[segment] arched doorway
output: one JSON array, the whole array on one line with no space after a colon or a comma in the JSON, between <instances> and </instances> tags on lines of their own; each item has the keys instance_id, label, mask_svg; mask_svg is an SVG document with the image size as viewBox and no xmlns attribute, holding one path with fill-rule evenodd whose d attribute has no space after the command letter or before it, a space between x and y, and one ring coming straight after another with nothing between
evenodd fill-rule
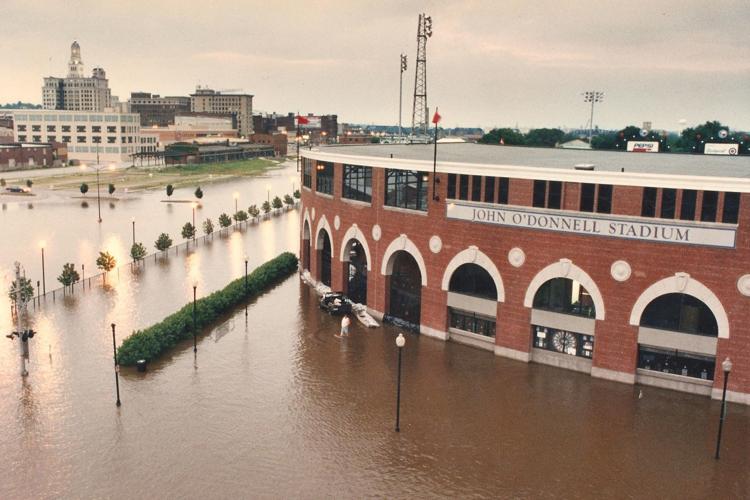
<instances>
[{"instance_id":1,"label":"arched doorway","mask_svg":"<svg viewBox=\"0 0 750 500\"><path fill-rule=\"evenodd\" d=\"M422 278L418 263L410 253L402 250L394 253L391 258L393 262L389 283L389 302L388 315L408 328L419 330L421 315L421 298Z\"/></svg>"},{"instance_id":2,"label":"arched doorway","mask_svg":"<svg viewBox=\"0 0 750 500\"><path fill-rule=\"evenodd\" d=\"M310 226L307 220L305 220L303 225L302 258L302 262L303 270L310 270L311 244L311 231Z\"/></svg>"},{"instance_id":3,"label":"arched doorway","mask_svg":"<svg viewBox=\"0 0 750 500\"><path fill-rule=\"evenodd\" d=\"M346 290L346 294L354 303L367 304L367 272L368 264L366 252L364 247L357 239L351 239L344 249L348 260L345 264Z\"/></svg>"},{"instance_id":4,"label":"arched doorway","mask_svg":"<svg viewBox=\"0 0 750 500\"><path fill-rule=\"evenodd\" d=\"M330 287L331 285L332 250L331 241L327 231L325 230L320 230L318 237L319 259L318 265L319 273L319 281L325 285Z\"/></svg>"},{"instance_id":5,"label":"arched doorway","mask_svg":"<svg viewBox=\"0 0 750 500\"><path fill-rule=\"evenodd\" d=\"M715 361L719 329L716 317L708 305L701 300L691 295L683 293L667 293L652 300L644 309L639 322L638 343L638 369L646 371L653 371L708 381L714 379L716 365Z\"/></svg>"}]
</instances>

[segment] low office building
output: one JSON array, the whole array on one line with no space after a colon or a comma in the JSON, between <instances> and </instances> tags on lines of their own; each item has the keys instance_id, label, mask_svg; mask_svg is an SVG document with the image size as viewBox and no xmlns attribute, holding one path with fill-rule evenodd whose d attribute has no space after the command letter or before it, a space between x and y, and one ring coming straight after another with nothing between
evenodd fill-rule
<instances>
[{"instance_id":1,"label":"low office building","mask_svg":"<svg viewBox=\"0 0 750 500\"><path fill-rule=\"evenodd\" d=\"M137 113L140 115L140 123L142 127L165 127L175 124L175 119L176 115L190 112L190 97L186 96L168 96L162 97L157 94L153 94L145 92L132 92L129 100L130 112Z\"/></svg>"},{"instance_id":2,"label":"low office building","mask_svg":"<svg viewBox=\"0 0 750 500\"><path fill-rule=\"evenodd\" d=\"M286 156L288 148L288 138L287 134L276 133L272 134L264 134L254 133L249 138L250 142L256 144L273 145L275 156Z\"/></svg>"},{"instance_id":3,"label":"low office building","mask_svg":"<svg viewBox=\"0 0 750 500\"><path fill-rule=\"evenodd\" d=\"M67 151L65 145L60 143L48 144L10 143L8 144L0 144L0 171L7 170L13 170L62 166L67 162Z\"/></svg>"},{"instance_id":4,"label":"low office building","mask_svg":"<svg viewBox=\"0 0 750 500\"><path fill-rule=\"evenodd\" d=\"M164 153L164 164L183 164L206 163L234 161L265 157L274 157L274 151L273 146L245 143L231 143L228 141L220 143L177 143L166 146Z\"/></svg>"},{"instance_id":5,"label":"low office building","mask_svg":"<svg viewBox=\"0 0 750 500\"><path fill-rule=\"evenodd\" d=\"M66 145L69 158L89 162L99 159L100 163L129 161L131 154L138 152L140 128L140 122L138 114L110 112L78 112L54 110L19 110L14 113L14 138L16 142L47 143L60 142Z\"/></svg>"},{"instance_id":6,"label":"low office building","mask_svg":"<svg viewBox=\"0 0 750 500\"><path fill-rule=\"evenodd\" d=\"M722 361L729 357L735 365L729 380L729 399L750 404L750 191L749 158L678 155L654 155L455 144L438 145L437 175L433 174L433 145L340 146L303 151L300 265L318 281L344 292L373 312L430 336L464 343L521 361L548 364L619 382L645 384L719 397L723 382Z\"/></svg>"}]
</instances>

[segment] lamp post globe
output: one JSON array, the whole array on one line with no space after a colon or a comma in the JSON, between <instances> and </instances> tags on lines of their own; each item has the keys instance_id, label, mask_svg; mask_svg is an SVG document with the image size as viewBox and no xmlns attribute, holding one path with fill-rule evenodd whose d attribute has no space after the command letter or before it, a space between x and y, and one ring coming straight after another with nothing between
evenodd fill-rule
<instances>
[{"instance_id":1,"label":"lamp post globe","mask_svg":"<svg viewBox=\"0 0 750 500\"><path fill-rule=\"evenodd\" d=\"M405 346L405 337L400 332L396 339L396 343L397 347L401 348Z\"/></svg>"}]
</instances>

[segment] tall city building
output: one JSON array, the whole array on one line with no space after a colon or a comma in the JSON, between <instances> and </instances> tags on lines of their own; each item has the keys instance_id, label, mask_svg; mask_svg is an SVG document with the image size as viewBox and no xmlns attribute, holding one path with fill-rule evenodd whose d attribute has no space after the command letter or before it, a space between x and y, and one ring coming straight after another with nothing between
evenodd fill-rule
<instances>
[{"instance_id":1,"label":"tall city building","mask_svg":"<svg viewBox=\"0 0 750 500\"><path fill-rule=\"evenodd\" d=\"M145 127L166 127L175 123L175 116L179 114L189 113L191 108L191 101L190 97L184 96L166 96L162 97L157 94L153 94L146 92L132 92L129 100L130 112L139 113L141 118L141 125Z\"/></svg>"},{"instance_id":2,"label":"tall city building","mask_svg":"<svg viewBox=\"0 0 750 500\"><path fill-rule=\"evenodd\" d=\"M44 78L43 95L43 108L50 110L91 111L103 111L112 106L112 98L105 72L102 68L94 68L91 77L84 77L84 70L80 46L75 40L71 46L71 54L68 66L68 74L66 78L50 77Z\"/></svg>"},{"instance_id":3,"label":"tall city building","mask_svg":"<svg viewBox=\"0 0 750 500\"><path fill-rule=\"evenodd\" d=\"M190 95L191 103L191 111L198 113L210 113L225 114L230 113L236 117L238 131L240 136L248 136L253 133L252 99L254 95L246 94L235 94L223 93L204 87L197 87L195 93Z\"/></svg>"}]
</instances>

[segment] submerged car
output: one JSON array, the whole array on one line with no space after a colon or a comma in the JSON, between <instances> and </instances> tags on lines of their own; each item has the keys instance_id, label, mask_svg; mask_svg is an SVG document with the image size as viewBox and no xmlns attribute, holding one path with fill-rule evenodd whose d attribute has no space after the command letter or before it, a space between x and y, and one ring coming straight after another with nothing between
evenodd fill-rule
<instances>
[{"instance_id":1,"label":"submerged car","mask_svg":"<svg viewBox=\"0 0 750 500\"><path fill-rule=\"evenodd\" d=\"M351 313L352 309L352 302L341 292L328 292L323 295L320 300L320 308L333 315L342 315Z\"/></svg>"}]
</instances>

